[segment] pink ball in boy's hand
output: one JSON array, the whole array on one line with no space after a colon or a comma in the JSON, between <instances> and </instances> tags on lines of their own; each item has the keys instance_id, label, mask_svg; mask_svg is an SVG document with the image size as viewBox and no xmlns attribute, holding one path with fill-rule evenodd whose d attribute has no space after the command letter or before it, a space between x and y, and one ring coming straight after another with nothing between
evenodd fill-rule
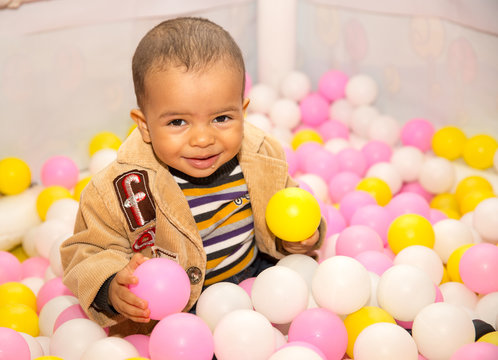
<instances>
[{"instance_id":1,"label":"pink ball in boy's hand","mask_svg":"<svg viewBox=\"0 0 498 360\"><path fill-rule=\"evenodd\" d=\"M168 315L182 311L188 302L190 295L190 283L189 278L185 271L180 265L173 261L165 258L153 258L139 265L134 272L134 276L138 277L138 284L129 286L131 292L138 296L138 297L147 301L150 312L150 318L154 320L160 320Z\"/></svg>"}]
</instances>

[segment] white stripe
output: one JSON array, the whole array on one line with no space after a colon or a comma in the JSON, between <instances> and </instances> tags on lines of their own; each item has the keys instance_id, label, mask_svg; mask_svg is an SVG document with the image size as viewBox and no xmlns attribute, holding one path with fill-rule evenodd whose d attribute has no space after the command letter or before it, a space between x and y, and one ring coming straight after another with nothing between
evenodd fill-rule
<instances>
[{"instance_id":1,"label":"white stripe","mask_svg":"<svg viewBox=\"0 0 498 360\"><path fill-rule=\"evenodd\" d=\"M252 240L252 238L251 234L253 230L253 228L252 228L247 231L234 237L230 238L219 243L216 243L208 246L204 246L204 247L206 254L210 254L238 244L245 244L251 240Z\"/></svg>"},{"instance_id":2,"label":"white stripe","mask_svg":"<svg viewBox=\"0 0 498 360\"><path fill-rule=\"evenodd\" d=\"M212 271L226 267L228 268L227 269L233 266L229 266L241 258L246 251L251 247L252 242L247 242L235 253L231 255L225 259L219 264L214 268L207 271L208 274Z\"/></svg>"},{"instance_id":3,"label":"white stripe","mask_svg":"<svg viewBox=\"0 0 498 360\"><path fill-rule=\"evenodd\" d=\"M219 208L223 204L231 202L233 200L221 200L217 201L203 204L193 207L191 207L191 211L194 216L204 213L206 213Z\"/></svg>"}]
</instances>

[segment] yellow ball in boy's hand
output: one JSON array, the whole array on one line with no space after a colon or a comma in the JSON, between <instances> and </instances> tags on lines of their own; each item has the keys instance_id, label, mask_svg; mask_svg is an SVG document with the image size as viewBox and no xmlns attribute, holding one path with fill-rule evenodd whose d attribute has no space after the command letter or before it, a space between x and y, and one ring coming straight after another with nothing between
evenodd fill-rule
<instances>
[{"instance_id":1,"label":"yellow ball in boy's hand","mask_svg":"<svg viewBox=\"0 0 498 360\"><path fill-rule=\"evenodd\" d=\"M43 221L45 221L46 215L48 210L53 203L58 200L65 198L72 198L71 194L69 190L61 186L53 185L55 186L50 186L41 191L37 198L36 205L37 210L38 214Z\"/></svg>"},{"instance_id":2,"label":"yellow ball in boy's hand","mask_svg":"<svg viewBox=\"0 0 498 360\"><path fill-rule=\"evenodd\" d=\"M320 223L321 219L320 207L316 199L308 191L295 187L290 187L281 190L274 194L269 201L266 210L266 221L270 231L280 239L291 242L297 242L305 240L314 234Z\"/></svg>"},{"instance_id":3,"label":"yellow ball in boy's hand","mask_svg":"<svg viewBox=\"0 0 498 360\"><path fill-rule=\"evenodd\" d=\"M100 150L108 148L118 150L122 142L120 138L115 134L106 130L95 135L90 142L89 147L89 152L91 156Z\"/></svg>"},{"instance_id":4,"label":"yellow ball in boy's hand","mask_svg":"<svg viewBox=\"0 0 498 360\"><path fill-rule=\"evenodd\" d=\"M21 159L12 157L8 158L5 158L0 161L0 193L7 195L13 195L20 194L30 186L31 180L31 174L29 166Z\"/></svg>"}]
</instances>

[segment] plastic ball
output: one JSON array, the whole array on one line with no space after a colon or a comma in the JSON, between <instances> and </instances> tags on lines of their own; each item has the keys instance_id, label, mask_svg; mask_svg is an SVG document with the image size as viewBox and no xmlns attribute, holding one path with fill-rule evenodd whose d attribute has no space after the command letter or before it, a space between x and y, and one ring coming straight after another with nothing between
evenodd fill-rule
<instances>
[{"instance_id":1,"label":"plastic ball","mask_svg":"<svg viewBox=\"0 0 498 360\"><path fill-rule=\"evenodd\" d=\"M262 113L249 113L245 118L246 122L250 123L255 126L264 131L264 132L271 133L273 129L273 126L268 116Z\"/></svg>"},{"instance_id":2,"label":"plastic ball","mask_svg":"<svg viewBox=\"0 0 498 360\"><path fill-rule=\"evenodd\" d=\"M421 150L415 147L411 146L404 146L395 150L392 155L390 161L398 171L403 181L407 182L411 182L417 180L418 178L424 162L424 155Z\"/></svg>"},{"instance_id":3,"label":"plastic ball","mask_svg":"<svg viewBox=\"0 0 498 360\"><path fill-rule=\"evenodd\" d=\"M498 291L493 293L487 294L479 297L475 310L477 314L478 318L490 324L494 325L496 329L498 325Z\"/></svg>"},{"instance_id":4,"label":"plastic ball","mask_svg":"<svg viewBox=\"0 0 498 360\"><path fill-rule=\"evenodd\" d=\"M283 78L280 87L280 92L283 97L296 101L300 101L310 92L311 88L311 81L307 74L297 71L291 71Z\"/></svg>"},{"instance_id":5,"label":"plastic ball","mask_svg":"<svg viewBox=\"0 0 498 360\"><path fill-rule=\"evenodd\" d=\"M459 205L455 195L450 193L442 193L437 195L432 198L429 204L431 208L442 210L446 209L450 209L458 213L459 213Z\"/></svg>"},{"instance_id":6,"label":"plastic ball","mask_svg":"<svg viewBox=\"0 0 498 360\"><path fill-rule=\"evenodd\" d=\"M309 343L315 346L330 360L336 359L338 360L342 359L345 353L347 344L347 332L342 320L335 314L328 310L320 308L315 308L303 311L293 320L290 326L288 336L289 342L300 341Z\"/></svg>"},{"instance_id":7,"label":"plastic ball","mask_svg":"<svg viewBox=\"0 0 498 360\"><path fill-rule=\"evenodd\" d=\"M319 266L316 271L312 281L312 293L315 300L318 305L331 311L339 315L349 314L358 310L366 304L370 296L370 290L371 284L368 272L360 262L350 257L337 255L324 260Z\"/></svg>"},{"instance_id":8,"label":"plastic ball","mask_svg":"<svg viewBox=\"0 0 498 360\"><path fill-rule=\"evenodd\" d=\"M477 175L472 175L466 177L458 182L455 190L455 194L457 201L461 202L466 195L471 192L477 190L493 192L493 188L490 182L485 178L481 176Z\"/></svg>"},{"instance_id":9,"label":"plastic ball","mask_svg":"<svg viewBox=\"0 0 498 360\"><path fill-rule=\"evenodd\" d=\"M404 192L394 196L391 200L386 206L386 208L391 215L393 219L399 216L406 214L417 214L427 219L429 218L430 208L427 202L423 197L418 194L410 192Z\"/></svg>"},{"instance_id":10,"label":"plastic ball","mask_svg":"<svg viewBox=\"0 0 498 360\"><path fill-rule=\"evenodd\" d=\"M375 198L370 194L366 192L362 191L355 190L344 195L340 202L339 210L343 216L347 223L350 223L351 219L357 210L367 205L377 205Z\"/></svg>"},{"instance_id":11,"label":"plastic ball","mask_svg":"<svg viewBox=\"0 0 498 360\"><path fill-rule=\"evenodd\" d=\"M345 87L348 82L349 78L346 74L338 70L330 70L325 73L321 76L319 80L318 87L320 94L322 95L330 101L334 101L345 97Z\"/></svg>"},{"instance_id":12,"label":"plastic ball","mask_svg":"<svg viewBox=\"0 0 498 360\"><path fill-rule=\"evenodd\" d=\"M249 91L248 96L251 100L249 105L248 110L253 113L257 113L268 114L272 106L277 99L278 95L274 88L265 84L259 83L252 86L251 90Z\"/></svg>"},{"instance_id":13,"label":"plastic ball","mask_svg":"<svg viewBox=\"0 0 498 360\"><path fill-rule=\"evenodd\" d=\"M115 134L111 132L107 131L102 131L94 136L91 140L89 144L89 153L91 157L98 151L104 149L111 149L118 150L122 142L120 138Z\"/></svg>"},{"instance_id":14,"label":"plastic ball","mask_svg":"<svg viewBox=\"0 0 498 360\"><path fill-rule=\"evenodd\" d=\"M350 119L352 114L353 108L352 104L346 99L340 99L335 101L330 105L329 110L329 118L340 122L347 126L350 124Z\"/></svg>"},{"instance_id":15,"label":"plastic ball","mask_svg":"<svg viewBox=\"0 0 498 360\"><path fill-rule=\"evenodd\" d=\"M281 190L274 194L270 199L266 208L266 222L270 230L279 238L286 241L297 242L302 241L310 237L316 230L320 224L321 216L319 204L315 198L308 192L302 189L293 187L289 187Z\"/></svg>"},{"instance_id":16,"label":"plastic ball","mask_svg":"<svg viewBox=\"0 0 498 360\"><path fill-rule=\"evenodd\" d=\"M398 265L402 264L414 266L423 271L429 276L434 284L440 284L444 271L444 266L440 257L434 250L425 246L413 245L401 250L396 256L394 260L394 265Z\"/></svg>"},{"instance_id":17,"label":"plastic ball","mask_svg":"<svg viewBox=\"0 0 498 360\"><path fill-rule=\"evenodd\" d=\"M353 351L354 359L359 360L396 360L398 359L413 360L418 360L418 352L416 343L407 331L398 325L382 322L373 324L365 328L357 337Z\"/></svg>"},{"instance_id":18,"label":"plastic ball","mask_svg":"<svg viewBox=\"0 0 498 360\"><path fill-rule=\"evenodd\" d=\"M284 345L285 346L279 347L277 345L277 350L272 354L268 360L300 360L304 359L309 360L320 360L325 359L325 355L318 349L308 343L295 341Z\"/></svg>"},{"instance_id":19,"label":"plastic ball","mask_svg":"<svg viewBox=\"0 0 498 360\"><path fill-rule=\"evenodd\" d=\"M67 307L60 312L57 316L55 320L53 328L53 332L54 332L64 323L70 320L81 318L84 319L88 319L88 317L80 305L81 304L74 304Z\"/></svg>"},{"instance_id":20,"label":"plastic ball","mask_svg":"<svg viewBox=\"0 0 498 360\"><path fill-rule=\"evenodd\" d=\"M150 336L142 334L133 334L131 335L125 336L123 339L127 341L133 345L137 350L140 356L146 359L150 358L149 347L150 340ZM130 360L132 359L128 359L126 360Z\"/></svg>"},{"instance_id":21,"label":"plastic ball","mask_svg":"<svg viewBox=\"0 0 498 360\"><path fill-rule=\"evenodd\" d=\"M336 120L329 120L322 123L317 129L325 142L331 139L336 138L349 139L349 130L347 126L341 122Z\"/></svg>"},{"instance_id":22,"label":"plastic ball","mask_svg":"<svg viewBox=\"0 0 498 360\"><path fill-rule=\"evenodd\" d=\"M352 191L354 191L357 185L361 180L360 176L354 172L344 171L345 172L340 172L335 175L329 180L328 185L329 195L332 202L336 203L340 202L344 195Z\"/></svg>"},{"instance_id":23,"label":"plastic ball","mask_svg":"<svg viewBox=\"0 0 498 360\"><path fill-rule=\"evenodd\" d=\"M216 358L220 360L237 359L245 358L248 359L267 359L272 355L275 350L276 341L273 328L270 322L261 314L252 310L236 310L229 313L221 319L213 334Z\"/></svg>"},{"instance_id":24,"label":"plastic ball","mask_svg":"<svg viewBox=\"0 0 498 360\"><path fill-rule=\"evenodd\" d=\"M63 236L67 238L72 234L73 228L70 224L65 223L59 220L48 220L37 226L30 231L30 236L35 236L35 246L37 254L45 258L49 258L50 250L53 245L59 238Z\"/></svg>"},{"instance_id":25,"label":"plastic ball","mask_svg":"<svg viewBox=\"0 0 498 360\"><path fill-rule=\"evenodd\" d=\"M492 198L489 198L482 201L476 206L474 210L473 221L473 226L482 238L486 239L486 241L494 244L498 243L498 229L496 225L493 220L493 216L495 216L498 212L498 200L497 196Z\"/></svg>"},{"instance_id":26,"label":"plastic ball","mask_svg":"<svg viewBox=\"0 0 498 360\"><path fill-rule=\"evenodd\" d=\"M375 141L380 141L390 146L395 146L399 142L400 134L400 128L397 120L390 116L383 115L379 115L370 122L367 135L368 139Z\"/></svg>"},{"instance_id":27,"label":"plastic ball","mask_svg":"<svg viewBox=\"0 0 498 360\"><path fill-rule=\"evenodd\" d=\"M312 157L309 158L305 161L303 169L305 173L311 174L315 174L321 177L325 181L327 182L340 171L340 160L339 156L337 156L323 149L320 149L314 153Z\"/></svg>"},{"instance_id":28,"label":"plastic ball","mask_svg":"<svg viewBox=\"0 0 498 360\"><path fill-rule=\"evenodd\" d=\"M213 331L221 318L229 312L238 309L253 309L251 299L245 291L239 286L235 284L227 282L220 282L212 285L205 289L201 294L197 302L196 309L196 315L200 317L209 327Z\"/></svg>"},{"instance_id":29,"label":"plastic ball","mask_svg":"<svg viewBox=\"0 0 498 360\"><path fill-rule=\"evenodd\" d=\"M466 163L471 167L478 169L486 169L493 166L493 158L498 148L498 142L492 137L488 135L476 135L468 139L464 146L463 153L463 157Z\"/></svg>"},{"instance_id":30,"label":"plastic ball","mask_svg":"<svg viewBox=\"0 0 498 360\"><path fill-rule=\"evenodd\" d=\"M498 274L498 247L492 244L484 243L476 244L463 253L459 265L459 271L462 281L468 288L477 293L486 294L494 292L498 292L498 277L495 275Z\"/></svg>"},{"instance_id":31,"label":"plastic ball","mask_svg":"<svg viewBox=\"0 0 498 360\"><path fill-rule=\"evenodd\" d=\"M50 207L55 201L66 198L71 198L71 194L67 188L58 185L54 185L44 188L40 193L37 198L36 205L37 211L40 218L45 222L47 212Z\"/></svg>"},{"instance_id":32,"label":"plastic ball","mask_svg":"<svg viewBox=\"0 0 498 360\"><path fill-rule=\"evenodd\" d=\"M271 107L269 113L269 117L272 122L275 126L287 128L292 129L298 125L301 119L300 109L296 102L292 100L283 98L276 101Z\"/></svg>"},{"instance_id":33,"label":"plastic ball","mask_svg":"<svg viewBox=\"0 0 498 360\"><path fill-rule=\"evenodd\" d=\"M91 179L91 176L88 176L78 181L73 190L73 194L72 196L74 200L79 201L80 201L81 194L85 187L87 186Z\"/></svg>"},{"instance_id":34,"label":"plastic ball","mask_svg":"<svg viewBox=\"0 0 498 360\"><path fill-rule=\"evenodd\" d=\"M380 276L388 269L393 266L393 260L382 252L369 250L362 252L355 256L355 259L359 261L369 272L374 273ZM371 302L373 299L377 305L377 298L375 295L375 299L370 298Z\"/></svg>"},{"instance_id":35,"label":"plastic ball","mask_svg":"<svg viewBox=\"0 0 498 360\"><path fill-rule=\"evenodd\" d=\"M318 262L309 256L301 254L290 254L279 260L276 265L286 267L291 269L297 272L305 281L309 288L311 288L312 279L315 271L318 266Z\"/></svg>"},{"instance_id":36,"label":"plastic ball","mask_svg":"<svg viewBox=\"0 0 498 360\"><path fill-rule=\"evenodd\" d=\"M462 155L463 151L467 138L464 132L460 129L456 127L452 126L446 126L436 131L432 139L432 149L436 155L450 160L454 160L458 158Z\"/></svg>"},{"instance_id":37,"label":"plastic ball","mask_svg":"<svg viewBox=\"0 0 498 360\"><path fill-rule=\"evenodd\" d=\"M71 291L64 285L61 278L56 277L56 278L46 281L40 289L37 296L37 312L39 313L46 303L52 299L58 296L69 295L73 295Z\"/></svg>"},{"instance_id":38,"label":"plastic ball","mask_svg":"<svg viewBox=\"0 0 498 360\"><path fill-rule=\"evenodd\" d=\"M74 228L74 226L79 206L79 203L75 200L71 198L66 198L54 201L47 211L46 216L46 221L56 219L63 222L67 224L72 228Z\"/></svg>"},{"instance_id":39,"label":"plastic ball","mask_svg":"<svg viewBox=\"0 0 498 360\"><path fill-rule=\"evenodd\" d=\"M177 263L171 260L164 258L153 258L139 265L134 272L134 276L138 278L138 284L133 284L129 286L130 291L140 298L147 301L151 319L159 320L170 314L182 311L187 304L190 296L190 282L188 276L183 268Z\"/></svg>"},{"instance_id":40,"label":"plastic ball","mask_svg":"<svg viewBox=\"0 0 498 360\"><path fill-rule=\"evenodd\" d=\"M391 216L386 208L378 205L367 205L360 208L355 212L350 221L350 225L364 225L369 227L375 231L381 238L385 247L387 244L387 231L389 226L391 222Z\"/></svg>"},{"instance_id":41,"label":"plastic ball","mask_svg":"<svg viewBox=\"0 0 498 360\"><path fill-rule=\"evenodd\" d=\"M297 176L295 180L298 182L300 188L305 190L309 192L319 201L328 202L328 189L326 181L321 177L315 174L309 173Z\"/></svg>"},{"instance_id":42,"label":"plastic ball","mask_svg":"<svg viewBox=\"0 0 498 360\"><path fill-rule=\"evenodd\" d=\"M434 224L433 228L435 235L434 251L436 251L444 263L447 263L450 256L457 248L463 245L470 244L473 242L473 237L469 226L462 222L454 219L445 219Z\"/></svg>"},{"instance_id":43,"label":"plastic ball","mask_svg":"<svg viewBox=\"0 0 498 360\"><path fill-rule=\"evenodd\" d=\"M403 125L401 129L401 141L403 145L408 146L413 146L418 148L424 152L431 149L432 143L432 138L435 132L434 126L428 121L424 119L417 119L419 118L410 120Z\"/></svg>"},{"instance_id":44,"label":"plastic ball","mask_svg":"<svg viewBox=\"0 0 498 360\"><path fill-rule=\"evenodd\" d=\"M477 342L464 345L452 354L451 360L466 360L470 359L489 360L494 360L498 358L498 346L488 343Z\"/></svg>"},{"instance_id":45,"label":"plastic ball","mask_svg":"<svg viewBox=\"0 0 498 360\"><path fill-rule=\"evenodd\" d=\"M83 360L99 360L122 359L127 359L140 355L133 345L127 341L121 338L115 337L108 337L106 338L100 339L94 342L85 350L80 359Z\"/></svg>"},{"instance_id":46,"label":"plastic ball","mask_svg":"<svg viewBox=\"0 0 498 360\"><path fill-rule=\"evenodd\" d=\"M11 304L22 304L26 305L36 311L36 297L32 290L27 286L19 282L8 282L0 285L0 305Z\"/></svg>"},{"instance_id":47,"label":"plastic ball","mask_svg":"<svg viewBox=\"0 0 498 360\"><path fill-rule=\"evenodd\" d=\"M54 326L58 316L67 308L71 306L79 303L77 297L71 296L66 295L64 296L58 296L53 298L46 303L41 310L39 316L39 323L40 331L41 335L51 337L54 331Z\"/></svg>"},{"instance_id":48,"label":"plastic ball","mask_svg":"<svg viewBox=\"0 0 498 360\"><path fill-rule=\"evenodd\" d=\"M386 182L380 179L373 177L366 177L357 184L356 189L370 193L375 199L379 205L384 206L388 204L391 200L392 196L391 191L389 187Z\"/></svg>"},{"instance_id":49,"label":"plastic ball","mask_svg":"<svg viewBox=\"0 0 498 360\"><path fill-rule=\"evenodd\" d=\"M1 350L0 355L2 359L30 360L31 358L30 350L27 342L18 332L6 327L0 327L0 348Z\"/></svg>"},{"instance_id":50,"label":"plastic ball","mask_svg":"<svg viewBox=\"0 0 498 360\"><path fill-rule=\"evenodd\" d=\"M19 334L23 337L27 344L30 352L31 358L32 359L34 359L43 356L44 352L37 338L25 333L19 332ZM0 348L2 348L2 345L0 345Z\"/></svg>"},{"instance_id":51,"label":"plastic ball","mask_svg":"<svg viewBox=\"0 0 498 360\"><path fill-rule=\"evenodd\" d=\"M21 332L26 333L34 337L39 336L39 320L37 314L30 306L23 304L5 304L0 306L0 328L9 328Z\"/></svg>"},{"instance_id":52,"label":"plastic ball","mask_svg":"<svg viewBox=\"0 0 498 360\"><path fill-rule=\"evenodd\" d=\"M364 105L358 107L353 110L350 121L350 127L353 133L357 135L363 139L368 139L368 133L372 123L379 115L378 110L372 106Z\"/></svg>"},{"instance_id":53,"label":"plastic ball","mask_svg":"<svg viewBox=\"0 0 498 360\"><path fill-rule=\"evenodd\" d=\"M469 212L474 211L477 206L483 201L487 199L491 199L495 197L495 194L491 191L478 189L468 192L459 203L460 207L459 208L461 214L465 214Z\"/></svg>"},{"instance_id":54,"label":"plastic ball","mask_svg":"<svg viewBox=\"0 0 498 360\"><path fill-rule=\"evenodd\" d=\"M0 284L13 281L21 281L22 269L20 261L12 254L6 251L0 251Z\"/></svg>"},{"instance_id":55,"label":"plastic ball","mask_svg":"<svg viewBox=\"0 0 498 360\"><path fill-rule=\"evenodd\" d=\"M338 153L342 150L347 148L351 148L352 146L348 140L340 138L334 138L329 140L322 146L326 149L326 150L334 154Z\"/></svg>"},{"instance_id":56,"label":"plastic ball","mask_svg":"<svg viewBox=\"0 0 498 360\"><path fill-rule=\"evenodd\" d=\"M383 249L383 242L379 235L372 229L363 225L352 225L341 232L336 242L336 254L339 255L354 257L365 251L377 251L381 252Z\"/></svg>"},{"instance_id":57,"label":"plastic ball","mask_svg":"<svg viewBox=\"0 0 498 360\"><path fill-rule=\"evenodd\" d=\"M326 99L321 95L317 93L311 93L307 95L300 101L299 106L301 114L301 120L303 124L315 127L320 125L325 122L328 118L329 105Z\"/></svg>"},{"instance_id":58,"label":"plastic ball","mask_svg":"<svg viewBox=\"0 0 498 360\"><path fill-rule=\"evenodd\" d=\"M348 343L346 352L350 357L353 356L354 346L359 335L364 329L373 324L382 322L387 323L395 324L394 318L387 312L379 307L369 306L365 306L355 312L348 315L344 320L344 324L346 328L348 336Z\"/></svg>"},{"instance_id":59,"label":"plastic ball","mask_svg":"<svg viewBox=\"0 0 498 360\"><path fill-rule=\"evenodd\" d=\"M477 340L477 342L484 342L489 343L495 345L498 349L498 331L494 331L484 335Z\"/></svg>"},{"instance_id":60,"label":"plastic ball","mask_svg":"<svg viewBox=\"0 0 498 360\"><path fill-rule=\"evenodd\" d=\"M55 185L63 186L68 189L72 189L78 181L79 170L75 162L67 156L54 156L45 161L41 169L41 178L42 182L45 187Z\"/></svg>"},{"instance_id":61,"label":"plastic ball","mask_svg":"<svg viewBox=\"0 0 498 360\"><path fill-rule=\"evenodd\" d=\"M450 303L461 306L465 308L469 311L473 311L477 305L478 299L476 293L475 293L460 282L451 281L440 285L438 285L445 302Z\"/></svg>"},{"instance_id":62,"label":"plastic ball","mask_svg":"<svg viewBox=\"0 0 498 360\"><path fill-rule=\"evenodd\" d=\"M347 171L355 173L362 177L366 173L367 165L366 158L363 153L359 150L351 148L347 148L340 151L337 155L337 159L338 163L339 171Z\"/></svg>"},{"instance_id":63,"label":"plastic ball","mask_svg":"<svg viewBox=\"0 0 498 360\"><path fill-rule=\"evenodd\" d=\"M434 247L435 235L431 223L425 218L417 214L404 214L393 220L388 230L388 242L391 249L395 254L397 254L406 247L414 245L419 245L426 246L430 248Z\"/></svg>"},{"instance_id":64,"label":"plastic ball","mask_svg":"<svg viewBox=\"0 0 498 360\"><path fill-rule=\"evenodd\" d=\"M315 142L319 144L323 144L323 141L320 135L317 131L310 129L304 129L297 132L296 132L293 138L291 143L293 150L296 150L303 144L310 141Z\"/></svg>"},{"instance_id":65,"label":"plastic ball","mask_svg":"<svg viewBox=\"0 0 498 360\"><path fill-rule=\"evenodd\" d=\"M25 260L21 263L22 273L22 278L32 277L36 277L43 278L47 268L49 266L49 262L46 258L39 256L35 256Z\"/></svg>"},{"instance_id":66,"label":"plastic ball","mask_svg":"<svg viewBox=\"0 0 498 360\"><path fill-rule=\"evenodd\" d=\"M117 150L107 148L99 150L93 154L90 160L89 165L89 170L91 175L95 175L97 173L102 170L114 161L117 157Z\"/></svg>"},{"instance_id":67,"label":"plastic ball","mask_svg":"<svg viewBox=\"0 0 498 360\"><path fill-rule=\"evenodd\" d=\"M250 75L246 70L245 77L244 95L244 97L248 97L247 96L252 87L253 83L252 77Z\"/></svg>"},{"instance_id":68,"label":"plastic ball","mask_svg":"<svg viewBox=\"0 0 498 360\"><path fill-rule=\"evenodd\" d=\"M391 158L392 154L392 148L384 142L375 140L371 140L364 145L361 150L366 160L367 164L367 168L368 168L375 164L379 162L389 162Z\"/></svg>"},{"instance_id":69,"label":"plastic ball","mask_svg":"<svg viewBox=\"0 0 498 360\"><path fill-rule=\"evenodd\" d=\"M372 104L376 100L378 93L378 88L377 84L370 76L362 74L358 74L351 77L348 82L345 89L346 98L355 106L366 105Z\"/></svg>"},{"instance_id":70,"label":"plastic ball","mask_svg":"<svg viewBox=\"0 0 498 360\"><path fill-rule=\"evenodd\" d=\"M418 179L423 188L429 192L434 194L438 194L448 192L451 190L455 182L456 176L454 165L448 160L439 157L435 157L426 160L423 164Z\"/></svg>"},{"instance_id":71,"label":"plastic ball","mask_svg":"<svg viewBox=\"0 0 498 360\"><path fill-rule=\"evenodd\" d=\"M347 226L346 221L343 216L338 209L332 206L328 206L325 214L324 214L327 224L327 228L326 237L336 234L342 231Z\"/></svg>"},{"instance_id":72,"label":"plastic ball","mask_svg":"<svg viewBox=\"0 0 498 360\"><path fill-rule=\"evenodd\" d=\"M23 160L12 157L5 158L0 161L0 193L7 195L14 195L19 194L26 190L31 185L31 172L29 167Z\"/></svg>"},{"instance_id":73,"label":"plastic ball","mask_svg":"<svg viewBox=\"0 0 498 360\"><path fill-rule=\"evenodd\" d=\"M459 306L443 302L438 302L427 306L418 313L413 323L412 331L412 335L417 345L419 352L428 359L449 359L453 353L463 345L474 342L475 332L471 317L466 311Z\"/></svg>"},{"instance_id":74,"label":"plastic ball","mask_svg":"<svg viewBox=\"0 0 498 360\"><path fill-rule=\"evenodd\" d=\"M456 281L461 283L463 282L459 271L460 263L461 259L463 255L467 250L476 245L471 243L472 244L467 244L457 247L451 254L448 259L447 265L447 269L449 277L451 281Z\"/></svg>"},{"instance_id":75,"label":"plastic ball","mask_svg":"<svg viewBox=\"0 0 498 360\"><path fill-rule=\"evenodd\" d=\"M396 194L400 191L402 184L402 180L400 175L396 168L391 163L387 162L378 162L370 167L366 173L366 177L374 178L378 178L386 182L390 189L392 195Z\"/></svg>"}]
</instances>

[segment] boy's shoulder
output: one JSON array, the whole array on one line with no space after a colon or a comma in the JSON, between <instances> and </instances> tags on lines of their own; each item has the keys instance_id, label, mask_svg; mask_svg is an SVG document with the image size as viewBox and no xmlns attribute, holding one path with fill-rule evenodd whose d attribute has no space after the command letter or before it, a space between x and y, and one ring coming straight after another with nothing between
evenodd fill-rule
<instances>
[{"instance_id":1,"label":"boy's shoulder","mask_svg":"<svg viewBox=\"0 0 498 360\"><path fill-rule=\"evenodd\" d=\"M285 153L282 145L279 140L278 140L271 135L252 124L246 121L244 124L244 138L242 146L242 152L251 152L269 156L277 158L285 159Z\"/></svg>"}]
</instances>

